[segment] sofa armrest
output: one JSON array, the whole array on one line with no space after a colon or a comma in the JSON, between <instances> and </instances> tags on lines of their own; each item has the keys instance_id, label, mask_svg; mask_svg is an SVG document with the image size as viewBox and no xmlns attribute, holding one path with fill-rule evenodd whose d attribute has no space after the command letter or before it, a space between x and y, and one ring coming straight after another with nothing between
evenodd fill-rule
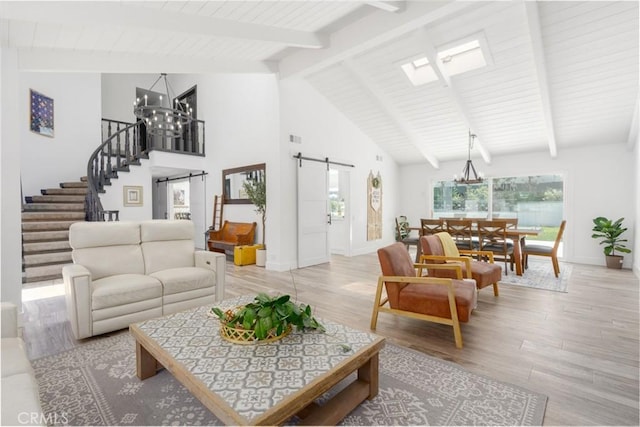
<instances>
[{"instance_id":1,"label":"sofa armrest","mask_svg":"<svg viewBox=\"0 0 640 427\"><path fill-rule=\"evenodd\" d=\"M92 280L90 271L85 267L79 264L70 264L64 266L62 270L68 318L70 322L74 336L78 339L86 338L93 335L92 331L91 284Z\"/></svg>"},{"instance_id":2,"label":"sofa armrest","mask_svg":"<svg viewBox=\"0 0 640 427\"><path fill-rule=\"evenodd\" d=\"M17 311L17 307L14 303L3 302L0 304L1 314L1 338L14 338L18 337Z\"/></svg>"},{"instance_id":3,"label":"sofa armrest","mask_svg":"<svg viewBox=\"0 0 640 427\"><path fill-rule=\"evenodd\" d=\"M206 251L195 251L195 266L198 267L209 269L215 272L216 278L216 301L222 301L224 297L226 274L226 256L221 253Z\"/></svg>"}]
</instances>

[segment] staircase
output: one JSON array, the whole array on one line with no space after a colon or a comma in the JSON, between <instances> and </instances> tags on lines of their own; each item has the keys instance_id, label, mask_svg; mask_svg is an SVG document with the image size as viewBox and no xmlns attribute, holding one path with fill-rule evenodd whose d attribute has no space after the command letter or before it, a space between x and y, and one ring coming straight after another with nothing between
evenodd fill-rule
<instances>
[{"instance_id":1,"label":"staircase","mask_svg":"<svg viewBox=\"0 0 640 427\"><path fill-rule=\"evenodd\" d=\"M42 195L29 197L25 197L25 204L23 205L22 220L23 283L29 283L62 278L61 272L63 265L71 263L71 249L68 242L68 229L72 223L85 220L85 198L87 191L87 184L86 179L82 177L81 181L60 183L59 188L51 188L41 190Z\"/></svg>"}]
</instances>

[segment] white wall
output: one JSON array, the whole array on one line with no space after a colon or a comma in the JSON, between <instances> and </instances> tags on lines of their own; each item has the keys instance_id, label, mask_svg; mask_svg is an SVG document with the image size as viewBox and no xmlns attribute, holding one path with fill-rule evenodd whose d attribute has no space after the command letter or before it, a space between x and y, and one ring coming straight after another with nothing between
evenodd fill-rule
<instances>
[{"instance_id":1,"label":"white wall","mask_svg":"<svg viewBox=\"0 0 640 427\"><path fill-rule=\"evenodd\" d=\"M557 159L551 159L547 153L533 153L498 157L494 155L491 165L486 165L480 160L474 160L475 167L489 177L565 173L565 216L567 223L564 239L564 259L571 262L601 265L605 264L601 246L591 237L592 219L598 216L604 216L615 219L625 217L624 224L630 229L625 236L632 242L636 221L634 203L639 186L635 185L637 162L626 144L566 149L559 149ZM464 161L443 162L439 171L425 164L401 167L400 190L400 211L407 215L411 224L416 224L420 218L430 216L431 182L452 179L453 175L460 172ZM632 254L625 254L624 267L630 269L634 258Z\"/></svg>"},{"instance_id":2,"label":"white wall","mask_svg":"<svg viewBox=\"0 0 640 427\"><path fill-rule=\"evenodd\" d=\"M100 73L52 73L20 72L19 118L20 122L21 166L22 186L24 196L39 195L42 188L58 187L60 182L77 181L83 176L87 176L87 163L91 154L101 143L100 125L101 121L100 100L101 96ZM30 88L54 99L54 137L50 138L31 132L29 127L30 105L29 92Z\"/></svg>"},{"instance_id":3,"label":"white wall","mask_svg":"<svg viewBox=\"0 0 640 427\"><path fill-rule=\"evenodd\" d=\"M0 191L0 300L15 303L20 311L22 306L21 291L22 287L21 266L21 207L20 182L20 159L21 155L20 130L23 126L28 126L28 122L23 122L19 113L20 99L29 97L19 90L19 77L17 53L15 49L1 48L0 53L0 98L1 102L0 111Z\"/></svg>"},{"instance_id":4,"label":"white wall","mask_svg":"<svg viewBox=\"0 0 640 427\"><path fill-rule=\"evenodd\" d=\"M381 150L373 142L311 86L307 82L296 79L288 79L280 82L281 134L280 138L282 173L279 191L281 202L279 215L282 245L280 249L282 264L278 265L278 269L287 269L296 265L297 250L296 199L296 161L291 157L300 151L306 157L322 158L329 157L330 160L355 165L350 171L350 212L352 228L352 242L351 253L355 255L369 253L394 240L394 206L399 202L398 193L394 190L398 184L398 168L394 161ZM367 178L370 171L375 174L380 171L383 182L383 238L379 240L366 241L367 219ZM288 142L290 133L302 137L302 144ZM383 155L383 162L376 161L376 155Z\"/></svg>"},{"instance_id":5,"label":"white wall","mask_svg":"<svg viewBox=\"0 0 640 427\"><path fill-rule=\"evenodd\" d=\"M632 248L633 254L633 267L636 277L640 278L640 219L640 132L636 132L635 149L635 165L634 169L635 171L633 191L635 198L635 214L634 229L629 238L631 243L628 247Z\"/></svg>"}]
</instances>

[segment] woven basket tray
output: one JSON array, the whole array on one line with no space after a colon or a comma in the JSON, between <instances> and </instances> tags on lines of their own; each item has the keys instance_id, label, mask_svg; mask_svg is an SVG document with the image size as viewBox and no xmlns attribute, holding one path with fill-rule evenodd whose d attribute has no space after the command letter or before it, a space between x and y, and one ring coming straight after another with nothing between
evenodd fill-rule
<instances>
[{"instance_id":1,"label":"woven basket tray","mask_svg":"<svg viewBox=\"0 0 640 427\"><path fill-rule=\"evenodd\" d=\"M233 343L240 344L269 343L283 338L291 332L291 325L288 325L282 334L276 336L276 330L275 328L270 331L265 339L259 340L255 337L255 332L256 331L230 327L222 323L220 329L220 334L222 338Z\"/></svg>"}]
</instances>

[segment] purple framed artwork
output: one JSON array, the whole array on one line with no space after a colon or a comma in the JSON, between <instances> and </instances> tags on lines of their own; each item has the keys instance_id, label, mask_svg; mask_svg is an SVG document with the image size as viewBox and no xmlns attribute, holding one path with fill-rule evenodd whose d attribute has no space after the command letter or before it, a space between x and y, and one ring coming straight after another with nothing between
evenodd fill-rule
<instances>
[{"instance_id":1,"label":"purple framed artwork","mask_svg":"<svg viewBox=\"0 0 640 427\"><path fill-rule=\"evenodd\" d=\"M54 137L54 103L53 99L31 89L30 92L30 127L31 131L47 137Z\"/></svg>"}]
</instances>

